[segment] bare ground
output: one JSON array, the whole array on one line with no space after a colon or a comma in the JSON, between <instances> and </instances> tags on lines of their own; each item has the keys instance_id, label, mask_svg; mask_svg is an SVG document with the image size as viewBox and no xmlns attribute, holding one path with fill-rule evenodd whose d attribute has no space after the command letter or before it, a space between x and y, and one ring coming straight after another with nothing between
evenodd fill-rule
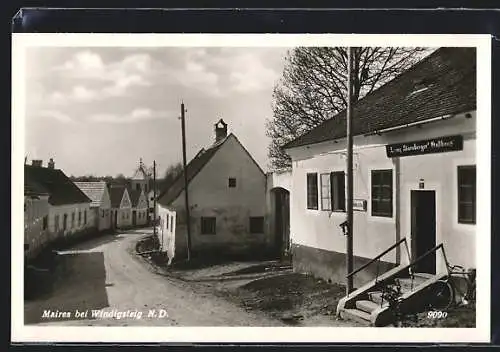
<instances>
[{"instance_id":1,"label":"bare ground","mask_svg":"<svg viewBox=\"0 0 500 352\"><path fill-rule=\"evenodd\" d=\"M167 269L165 265L167 261L161 255L148 258L151 265L164 275L199 285L203 285L215 295L224 299L242 308L246 311L264 315L290 326L359 326L356 322L337 320L335 315L338 301L345 293L345 288L341 285L331 284L311 276L292 272L291 263L276 260L228 262L224 263L208 260L196 260L190 263L183 262L177 263ZM148 243L144 242L146 248Z\"/></svg>"},{"instance_id":2,"label":"bare ground","mask_svg":"<svg viewBox=\"0 0 500 352\"><path fill-rule=\"evenodd\" d=\"M246 311L242 308L222 298L212 294L207 286L163 276L141 258L134 254L136 242L144 235L144 231L135 232L131 231L112 236L107 236L79 244L61 252L60 256L62 260L60 264L64 269L59 272L60 277L51 292L25 302L24 324L57 325L137 326L143 325L154 326L285 326L281 322L261 314ZM103 318L95 319L88 317L77 319L75 317L54 319L42 318L43 310L66 312L100 310L126 312L142 311L142 318ZM148 310L163 310L169 314L165 317L147 317Z\"/></svg>"}]
</instances>

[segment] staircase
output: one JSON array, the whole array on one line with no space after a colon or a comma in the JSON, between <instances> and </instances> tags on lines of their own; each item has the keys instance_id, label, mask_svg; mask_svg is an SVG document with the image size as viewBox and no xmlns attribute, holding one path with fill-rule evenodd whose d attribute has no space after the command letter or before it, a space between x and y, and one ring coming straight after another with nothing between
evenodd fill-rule
<instances>
[{"instance_id":1,"label":"staircase","mask_svg":"<svg viewBox=\"0 0 500 352\"><path fill-rule=\"evenodd\" d=\"M394 316L390 309L389 304L383 293L384 287L392 284L398 279L401 289L401 302L400 309L403 311L425 309L425 305L429 298L431 298L433 285L438 281L446 277L447 273L441 274L415 273L411 274L411 268L429 254L434 252L443 245L439 245L410 264L400 265L377 277L340 300L337 307L337 316L342 319L355 321L365 326L386 326L392 323ZM354 274L365 267L363 267L352 273Z\"/></svg>"}]
</instances>

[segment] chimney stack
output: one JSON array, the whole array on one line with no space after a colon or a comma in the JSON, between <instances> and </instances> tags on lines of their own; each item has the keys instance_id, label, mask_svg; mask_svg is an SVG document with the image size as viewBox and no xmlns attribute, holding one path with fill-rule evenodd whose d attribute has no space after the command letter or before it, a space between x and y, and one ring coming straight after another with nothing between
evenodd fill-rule
<instances>
[{"instance_id":1,"label":"chimney stack","mask_svg":"<svg viewBox=\"0 0 500 352\"><path fill-rule=\"evenodd\" d=\"M54 158L50 158L49 162L48 163L48 168L50 169L54 169L55 167L55 163L53 159Z\"/></svg>"},{"instance_id":2,"label":"chimney stack","mask_svg":"<svg viewBox=\"0 0 500 352\"><path fill-rule=\"evenodd\" d=\"M223 121L222 117L215 125L215 142L218 142L223 139L227 136L227 124Z\"/></svg>"},{"instance_id":3,"label":"chimney stack","mask_svg":"<svg viewBox=\"0 0 500 352\"><path fill-rule=\"evenodd\" d=\"M43 160L35 159L37 160L32 160L32 166L41 167L42 167L43 163Z\"/></svg>"}]
</instances>

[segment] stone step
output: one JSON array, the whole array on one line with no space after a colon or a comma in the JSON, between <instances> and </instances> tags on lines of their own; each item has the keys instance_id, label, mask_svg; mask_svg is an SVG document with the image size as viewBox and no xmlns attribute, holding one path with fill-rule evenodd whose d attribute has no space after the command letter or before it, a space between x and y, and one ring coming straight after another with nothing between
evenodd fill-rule
<instances>
[{"instance_id":1,"label":"stone step","mask_svg":"<svg viewBox=\"0 0 500 352\"><path fill-rule=\"evenodd\" d=\"M414 277L422 279L424 281L425 281L436 276L435 274L425 273L414 273Z\"/></svg>"},{"instance_id":2,"label":"stone step","mask_svg":"<svg viewBox=\"0 0 500 352\"><path fill-rule=\"evenodd\" d=\"M370 326L371 324L370 318L371 318L370 314L367 313L357 309L345 309L341 311L341 318L347 320L352 320L357 322L365 326Z\"/></svg>"},{"instance_id":3,"label":"stone step","mask_svg":"<svg viewBox=\"0 0 500 352\"><path fill-rule=\"evenodd\" d=\"M371 313L375 310L379 308L380 308L380 304L378 304L372 301L368 300L358 300L360 301L356 301L356 307L357 309L370 314Z\"/></svg>"},{"instance_id":4,"label":"stone step","mask_svg":"<svg viewBox=\"0 0 500 352\"><path fill-rule=\"evenodd\" d=\"M383 302L382 297L382 292L378 291L371 291L373 292L368 292L368 294L369 300L379 305L383 304L381 303L386 303L386 301Z\"/></svg>"}]
</instances>

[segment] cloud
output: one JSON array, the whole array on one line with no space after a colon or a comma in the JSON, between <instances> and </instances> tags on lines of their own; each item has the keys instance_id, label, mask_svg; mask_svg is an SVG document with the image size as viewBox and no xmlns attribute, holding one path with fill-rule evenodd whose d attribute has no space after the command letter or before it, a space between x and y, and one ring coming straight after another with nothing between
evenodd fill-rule
<instances>
[{"instance_id":1,"label":"cloud","mask_svg":"<svg viewBox=\"0 0 500 352\"><path fill-rule=\"evenodd\" d=\"M88 101L93 99L110 97L123 96L127 95L133 87L140 86L144 87L152 85L149 78L153 76L156 64L152 59L149 54L131 54L126 56L122 59L106 63L99 54L89 50L85 50L76 53L68 60L61 65L55 67L53 71L64 79L69 78L79 80L80 84L73 88L72 94L64 94L58 91L54 97L56 102L60 103L66 100ZM102 85L100 89L93 92L83 87L83 81L93 85L97 84Z\"/></svg>"},{"instance_id":2,"label":"cloud","mask_svg":"<svg viewBox=\"0 0 500 352\"><path fill-rule=\"evenodd\" d=\"M90 51L87 50L76 53L73 58L67 61L62 65L61 69L66 70L76 70L80 73L85 73L90 74L100 71L104 70L105 66L100 55Z\"/></svg>"},{"instance_id":3,"label":"cloud","mask_svg":"<svg viewBox=\"0 0 500 352\"><path fill-rule=\"evenodd\" d=\"M231 88L235 91L247 93L269 89L273 87L275 82L280 76L281 72L275 71L265 64L266 60L266 56L265 53L243 52L234 56L230 62L229 68L230 72L229 78L231 83L232 83Z\"/></svg>"},{"instance_id":4,"label":"cloud","mask_svg":"<svg viewBox=\"0 0 500 352\"><path fill-rule=\"evenodd\" d=\"M54 119L64 123L68 123L73 122L73 121L70 116L62 112L54 110L43 110L38 113L38 117L49 118Z\"/></svg>"},{"instance_id":5,"label":"cloud","mask_svg":"<svg viewBox=\"0 0 500 352\"><path fill-rule=\"evenodd\" d=\"M137 108L126 114L112 114L108 113L96 114L90 116L90 120L94 122L113 123L133 123L148 120L162 118L166 118L172 115L172 113L167 111L155 111L148 108Z\"/></svg>"}]
</instances>

